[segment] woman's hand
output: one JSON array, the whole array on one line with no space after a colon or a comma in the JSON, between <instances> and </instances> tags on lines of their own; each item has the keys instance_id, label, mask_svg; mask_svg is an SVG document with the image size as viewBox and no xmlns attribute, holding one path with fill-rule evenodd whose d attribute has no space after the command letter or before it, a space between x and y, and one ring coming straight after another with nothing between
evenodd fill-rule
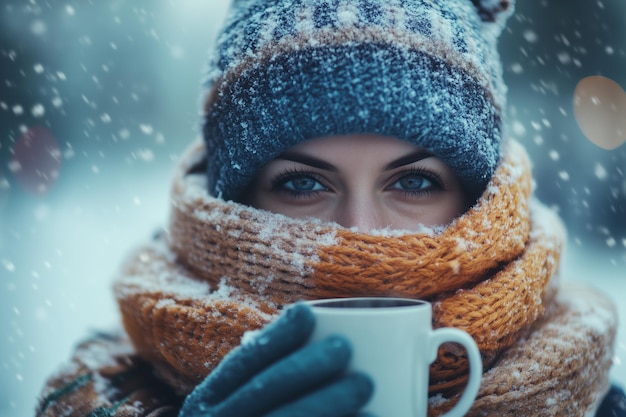
<instances>
[{"instance_id":1,"label":"woman's hand","mask_svg":"<svg viewBox=\"0 0 626 417\"><path fill-rule=\"evenodd\" d=\"M305 345L315 325L313 313L308 305L300 303L287 308L279 318L228 354L218 366L186 399L180 413L181 417L341 417L357 415L359 410L369 399L373 392L373 384L368 376L357 373L346 373L351 354L351 348L347 340L338 336L330 337L309 345Z\"/></svg>"}]
</instances>

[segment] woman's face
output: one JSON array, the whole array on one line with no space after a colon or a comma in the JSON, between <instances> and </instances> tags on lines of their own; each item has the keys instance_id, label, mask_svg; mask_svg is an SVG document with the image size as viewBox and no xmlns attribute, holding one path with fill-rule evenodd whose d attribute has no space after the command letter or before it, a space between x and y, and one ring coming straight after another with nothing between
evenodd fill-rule
<instances>
[{"instance_id":1,"label":"woman's face","mask_svg":"<svg viewBox=\"0 0 626 417\"><path fill-rule=\"evenodd\" d=\"M263 167L259 172L246 202L252 206L296 218L312 217L327 221L332 221L349 228L355 227L362 232L385 228L415 230L421 225L431 226L447 224L467 210L470 204L458 178L447 164L415 145L393 138L376 135L347 135L314 139L293 147Z\"/></svg>"}]
</instances>

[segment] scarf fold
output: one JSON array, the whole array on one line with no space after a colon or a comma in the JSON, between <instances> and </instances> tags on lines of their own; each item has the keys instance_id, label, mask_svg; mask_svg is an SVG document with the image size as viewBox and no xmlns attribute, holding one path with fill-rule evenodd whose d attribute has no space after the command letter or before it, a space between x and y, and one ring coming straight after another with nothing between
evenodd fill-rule
<instances>
[{"instance_id":1,"label":"scarf fold","mask_svg":"<svg viewBox=\"0 0 626 417\"><path fill-rule=\"evenodd\" d=\"M304 299L357 296L391 296L426 299L433 303L433 327L456 327L467 331L479 345L487 377L505 357L521 370L532 364L527 356L509 354L531 335L542 335L536 327L557 302L558 264L565 233L558 218L531 197L532 183L528 159L520 144L507 142L495 175L475 207L446 227L421 229L416 232L383 230L366 234L315 220L300 220L208 196L203 165L204 149L200 142L191 147L183 158L173 182L171 219L167 231L152 243L139 249L129 258L114 286L125 328L138 353L156 366L162 376L181 393L187 393L220 362L226 353L239 344L244 332L262 327L274 318L283 306ZM431 370L431 411L437 413L450 408L467 378L467 356L453 344L443 346ZM612 347L611 314L605 314L606 349ZM484 383L481 390L497 402L500 388ZM605 375L608 364L597 359L598 375ZM602 378L597 378L596 392L602 385ZM588 342L578 341L583 350Z\"/></svg>"}]
</instances>

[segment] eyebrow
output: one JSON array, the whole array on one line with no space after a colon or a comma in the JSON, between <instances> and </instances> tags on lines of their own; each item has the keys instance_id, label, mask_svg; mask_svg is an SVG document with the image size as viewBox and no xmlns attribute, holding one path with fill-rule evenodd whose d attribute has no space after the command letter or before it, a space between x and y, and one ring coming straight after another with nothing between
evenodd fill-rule
<instances>
[{"instance_id":1,"label":"eyebrow","mask_svg":"<svg viewBox=\"0 0 626 417\"><path fill-rule=\"evenodd\" d=\"M296 153L297 152L285 152L276 158L279 159L286 160L299 163L327 171L338 172L337 167L323 160L313 157Z\"/></svg>"},{"instance_id":2,"label":"eyebrow","mask_svg":"<svg viewBox=\"0 0 626 417\"><path fill-rule=\"evenodd\" d=\"M433 156L432 154L424 150L419 150L390 162L384 167L384 171L387 171L425 159Z\"/></svg>"}]
</instances>

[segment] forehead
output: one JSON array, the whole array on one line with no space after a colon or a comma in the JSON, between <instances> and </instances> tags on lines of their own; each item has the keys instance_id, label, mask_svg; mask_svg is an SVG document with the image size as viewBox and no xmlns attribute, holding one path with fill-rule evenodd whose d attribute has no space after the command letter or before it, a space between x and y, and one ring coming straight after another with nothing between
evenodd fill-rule
<instances>
[{"instance_id":1,"label":"forehead","mask_svg":"<svg viewBox=\"0 0 626 417\"><path fill-rule=\"evenodd\" d=\"M331 153L344 150L359 154L366 153L378 153L382 155L410 152L415 152L423 149L414 144L391 137L374 134L354 134L350 135L340 135L317 138L303 142L290 148L289 151L313 153Z\"/></svg>"}]
</instances>

